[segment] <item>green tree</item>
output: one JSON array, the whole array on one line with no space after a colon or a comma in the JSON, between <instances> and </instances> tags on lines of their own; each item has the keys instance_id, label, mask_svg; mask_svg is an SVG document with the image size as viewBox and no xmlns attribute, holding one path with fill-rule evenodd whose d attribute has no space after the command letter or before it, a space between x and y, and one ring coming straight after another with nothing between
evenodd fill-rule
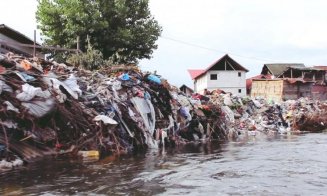
<instances>
[{"instance_id":1,"label":"green tree","mask_svg":"<svg viewBox=\"0 0 327 196\"><path fill-rule=\"evenodd\" d=\"M138 59L151 58L152 51L157 48L156 41L160 35L162 30L158 23L151 14L148 5L148 0L38 0L38 6L36 14L36 18L38 23L38 27L45 37L44 40L45 44L56 46L57 45L62 47L75 48L77 36L80 36L80 42L81 50L85 51L87 47L86 39L89 35L93 47L101 52L104 58L119 63L124 63L133 61L137 62Z\"/></svg>"}]
</instances>

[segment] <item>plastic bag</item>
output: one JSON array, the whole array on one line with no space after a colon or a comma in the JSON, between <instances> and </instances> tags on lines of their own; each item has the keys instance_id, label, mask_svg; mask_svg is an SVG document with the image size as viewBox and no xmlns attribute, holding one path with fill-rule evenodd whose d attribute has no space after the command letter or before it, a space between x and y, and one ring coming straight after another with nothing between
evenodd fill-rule
<instances>
[{"instance_id":1,"label":"plastic bag","mask_svg":"<svg viewBox=\"0 0 327 196\"><path fill-rule=\"evenodd\" d=\"M98 115L92 120L97 121L101 121L105 124L110 124L114 125L119 123L118 122L111 118L107 116L103 115Z\"/></svg>"},{"instance_id":2,"label":"plastic bag","mask_svg":"<svg viewBox=\"0 0 327 196\"><path fill-rule=\"evenodd\" d=\"M17 113L21 113L19 111L19 109L12 105L13 104L8 101L6 101L3 103L7 105L7 110L10 111L8 110L13 111Z\"/></svg>"},{"instance_id":3,"label":"plastic bag","mask_svg":"<svg viewBox=\"0 0 327 196\"><path fill-rule=\"evenodd\" d=\"M130 77L128 73L124 73L118 77L120 78L120 79L124 81L130 80Z\"/></svg>"},{"instance_id":4,"label":"plastic bag","mask_svg":"<svg viewBox=\"0 0 327 196\"><path fill-rule=\"evenodd\" d=\"M68 79L66 79L63 83L67 85L72 91L77 92L81 97L82 93L82 92L78 84L77 83L77 78L72 74L71 74Z\"/></svg>"},{"instance_id":5,"label":"plastic bag","mask_svg":"<svg viewBox=\"0 0 327 196\"><path fill-rule=\"evenodd\" d=\"M37 100L30 102L23 102L22 105L26 108L27 108L29 114L30 114L36 117L40 117L39 118L45 115L51 111L53 109L54 105L54 100L52 99L47 99L44 101Z\"/></svg>"},{"instance_id":6,"label":"plastic bag","mask_svg":"<svg viewBox=\"0 0 327 196\"><path fill-rule=\"evenodd\" d=\"M160 78L152 74L150 74L147 78L151 81L157 83L157 84L161 84L161 82Z\"/></svg>"},{"instance_id":7,"label":"plastic bag","mask_svg":"<svg viewBox=\"0 0 327 196\"><path fill-rule=\"evenodd\" d=\"M0 80L0 95L2 92L3 91L11 92L12 94L13 90L13 89L4 82L5 81Z\"/></svg>"},{"instance_id":8,"label":"plastic bag","mask_svg":"<svg viewBox=\"0 0 327 196\"><path fill-rule=\"evenodd\" d=\"M44 98L49 98L51 95L49 91L48 90L44 91L42 91L40 87L35 87L28 84L24 84L23 86L22 84L22 92L16 95L16 98L20 100L21 101L29 101L35 97L36 96Z\"/></svg>"}]
</instances>

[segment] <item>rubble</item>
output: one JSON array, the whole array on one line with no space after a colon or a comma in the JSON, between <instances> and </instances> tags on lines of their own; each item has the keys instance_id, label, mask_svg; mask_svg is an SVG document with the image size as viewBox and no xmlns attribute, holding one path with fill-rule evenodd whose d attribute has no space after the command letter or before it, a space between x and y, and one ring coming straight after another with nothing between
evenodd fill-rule
<instances>
[{"instance_id":1,"label":"rubble","mask_svg":"<svg viewBox=\"0 0 327 196\"><path fill-rule=\"evenodd\" d=\"M11 154L16 154L23 160L28 162L43 156L64 154L75 155L79 154L84 156L95 153L97 157L112 154L129 153L148 148L157 148L161 146L171 147L200 139L205 140L215 139L224 140L237 137L243 133L254 135L256 131L264 132L287 133L297 131L320 131L326 128L327 122L327 106L325 102L313 101L304 98L299 100L283 102L279 104L269 103L265 100L260 98L252 99L248 97L240 98L218 90L206 95L195 94L191 97L186 96L178 89L159 76L151 73L142 73L136 65L121 65L108 67L95 71L84 70L61 63L46 61L42 59L21 57L9 54L0 56L0 66L3 70L0 74L0 114L1 118L0 137L0 161L15 162Z\"/></svg>"}]
</instances>

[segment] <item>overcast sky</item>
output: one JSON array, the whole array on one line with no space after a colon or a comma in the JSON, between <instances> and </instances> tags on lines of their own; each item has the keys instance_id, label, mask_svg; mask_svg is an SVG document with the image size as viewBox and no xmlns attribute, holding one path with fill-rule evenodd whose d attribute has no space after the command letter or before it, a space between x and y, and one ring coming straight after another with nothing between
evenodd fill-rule
<instances>
[{"instance_id":1,"label":"overcast sky","mask_svg":"<svg viewBox=\"0 0 327 196\"><path fill-rule=\"evenodd\" d=\"M327 65L327 1L323 0L219 0L150 0L150 6L151 12L163 28L162 36L158 41L158 48L153 54L153 58L149 60L142 60L140 65L143 70L156 71L174 85L178 86L185 84L192 87L192 82L186 69L204 69L222 56L227 53L244 67L250 70L247 74L248 77L259 74L264 63L303 63L307 66L318 65ZM34 29L36 29L35 13L37 4L35 0L0 0L1 9L0 14L0 24L4 23L32 38Z\"/></svg>"}]
</instances>

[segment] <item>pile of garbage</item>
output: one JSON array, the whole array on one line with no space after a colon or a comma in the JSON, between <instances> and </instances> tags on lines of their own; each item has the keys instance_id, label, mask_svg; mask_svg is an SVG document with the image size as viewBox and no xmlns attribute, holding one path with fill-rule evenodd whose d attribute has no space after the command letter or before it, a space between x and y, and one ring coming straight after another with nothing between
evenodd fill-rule
<instances>
[{"instance_id":1,"label":"pile of garbage","mask_svg":"<svg viewBox=\"0 0 327 196\"><path fill-rule=\"evenodd\" d=\"M312 100L308 98L301 98L297 100L289 100L279 103L269 102L265 99L259 97L255 98L233 96L229 93L214 92L213 92L208 96L211 102L217 105L221 105L221 109L228 117L228 125L229 133L234 134L232 137L236 137L242 133L251 134L255 135L256 131L267 133L277 133L281 134L311 132L319 132L327 129L327 101Z\"/></svg>"},{"instance_id":2,"label":"pile of garbage","mask_svg":"<svg viewBox=\"0 0 327 196\"><path fill-rule=\"evenodd\" d=\"M33 58L27 58L9 53L5 55L0 55L0 114L1 118L0 137L0 159L11 163L18 157L28 162L46 155L71 154L88 154L91 150L99 152L90 154L101 155L129 153L148 148L157 148L161 146L173 146L199 139L208 138L227 139L228 131L226 121L226 117L219 106L185 96L178 88L171 86L168 82L157 75L149 73L143 73L134 64L112 66L96 71L90 71L74 67L67 64L47 61L43 59Z\"/></svg>"},{"instance_id":3,"label":"pile of garbage","mask_svg":"<svg viewBox=\"0 0 327 196\"><path fill-rule=\"evenodd\" d=\"M212 139L227 140L231 138L236 138L243 133L268 132L283 133L302 131L320 131L327 128L327 102L314 101L303 98L298 100L284 102L279 104L271 103L259 98L239 97L217 90L208 95L193 94L190 98L158 75L151 73L144 73L134 64L112 66L95 71L89 71L62 63L52 62L37 58L27 58L10 53L0 56L0 165L11 167L49 155L63 155L102 156L113 154L131 153L149 148L170 147L198 140L208 140Z\"/></svg>"}]
</instances>

